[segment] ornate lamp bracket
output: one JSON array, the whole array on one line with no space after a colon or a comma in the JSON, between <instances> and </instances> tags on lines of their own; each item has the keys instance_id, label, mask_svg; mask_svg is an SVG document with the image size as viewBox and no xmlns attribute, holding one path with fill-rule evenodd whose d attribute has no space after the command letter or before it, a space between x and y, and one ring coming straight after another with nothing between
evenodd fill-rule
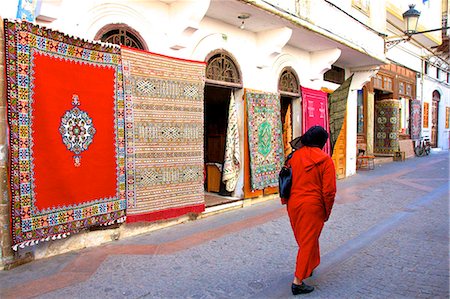
<instances>
[{"instance_id":1,"label":"ornate lamp bracket","mask_svg":"<svg viewBox=\"0 0 450 299\"><path fill-rule=\"evenodd\" d=\"M404 36L406 37L395 38L387 40L385 40L385 53L388 49L389 50L399 44L399 43L408 41L411 37L409 36Z\"/></svg>"}]
</instances>

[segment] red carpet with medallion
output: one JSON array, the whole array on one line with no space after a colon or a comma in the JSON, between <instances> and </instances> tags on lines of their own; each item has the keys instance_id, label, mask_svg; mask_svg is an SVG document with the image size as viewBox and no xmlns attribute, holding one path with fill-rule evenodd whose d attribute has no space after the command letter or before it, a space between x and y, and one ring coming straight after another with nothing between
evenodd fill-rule
<instances>
[{"instance_id":1,"label":"red carpet with medallion","mask_svg":"<svg viewBox=\"0 0 450 299\"><path fill-rule=\"evenodd\" d=\"M60 238L91 226L103 225L125 220L126 197L125 192L124 109L120 48L91 43L25 22L5 21L6 62L10 165L9 173L12 208L12 232L14 247L34 244L39 241Z\"/></svg>"}]
</instances>

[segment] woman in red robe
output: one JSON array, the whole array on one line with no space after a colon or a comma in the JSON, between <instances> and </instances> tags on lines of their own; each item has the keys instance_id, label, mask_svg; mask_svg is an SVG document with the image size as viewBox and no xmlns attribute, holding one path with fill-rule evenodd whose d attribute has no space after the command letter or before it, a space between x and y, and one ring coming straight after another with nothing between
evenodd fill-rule
<instances>
[{"instance_id":1,"label":"woman in red robe","mask_svg":"<svg viewBox=\"0 0 450 299\"><path fill-rule=\"evenodd\" d=\"M297 149L286 163L292 167L292 181L291 194L287 203L287 209L294 235L299 247L296 263L295 276L292 285L292 292L295 295L313 292L314 287L305 284L303 280L311 276L313 271L320 264L319 238L324 224L329 218L334 202L336 191L336 177L334 164L331 158L322 150L328 138L328 134L324 128L320 126L313 126L306 133L292 142L292 146Z\"/></svg>"}]
</instances>

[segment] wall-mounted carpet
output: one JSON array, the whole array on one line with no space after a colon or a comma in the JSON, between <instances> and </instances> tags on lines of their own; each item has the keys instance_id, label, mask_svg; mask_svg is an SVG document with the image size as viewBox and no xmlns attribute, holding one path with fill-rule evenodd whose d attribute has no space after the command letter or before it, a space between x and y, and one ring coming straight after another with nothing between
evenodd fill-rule
<instances>
[{"instance_id":1,"label":"wall-mounted carpet","mask_svg":"<svg viewBox=\"0 0 450 299\"><path fill-rule=\"evenodd\" d=\"M303 117L302 126L302 133L305 133L309 128L313 126L318 125L322 126L328 132L330 132L329 127L328 104L327 93L320 90L315 90L303 87L301 87ZM322 150L331 155L330 137Z\"/></svg>"},{"instance_id":2,"label":"wall-mounted carpet","mask_svg":"<svg viewBox=\"0 0 450 299\"><path fill-rule=\"evenodd\" d=\"M331 152L333 156L334 151L334 147L336 143L342 128L347 111L347 106L348 96L353 76L353 74L343 82L334 92L330 94L328 98L329 125L330 131L329 129L330 137L329 135L330 142Z\"/></svg>"},{"instance_id":3,"label":"wall-mounted carpet","mask_svg":"<svg viewBox=\"0 0 450 299\"><path fill-rule=\"evenodd\" d=\"M414 140L419 140L421 135L422 115L422 104L420 100L412 100L410 106L410 129L411 139Z\"/></svg>"},{"instance_id":4,"label":"wall-mounted carpet","mask_svg":"<svg viewBox=\"0 0 450 299\"><path fill-rule=\"evenodd\" d=\"M249 154L250 158L250 178L252 190L259 190L268 187L274 187L278 186L278 174L284 161L284 150L282 138L282 128L280 110L280 100L278 94L255 91L249 90L245 90L245 97L247 109L248 129Z\"/></svg>"},{"instance_id":5,"label":"wall-mounted carpet","mask_svg":"<svg viewBox=\"0 0 450 299\"><path fill-rule=\"evenodd\" d=\"M385 100L380 100L375 102L375 122L374 151L375 153L392 155L399 150L399 107L400 101L395 99L387 99Z\"/></svg>"},{"instance_id":6,"label":"wall-mounted carpet","mask_svg":"<svg viewBox=\"0 0 450 299\"><path fill-rule=\"evenodd\" d=\"M25 22L17 23L5 20L6 70L9 137L9 172L12 207L12 237L15 250L18 246L31 245L39 241L64 237L69 234L91 226L102 225L124 220L126 204L125 183L124 101L123 97L120 49L88 42Z\"/></svg>"},{"instance_id":7,"label":"wall-mounted carpet","mask_svg":"<svg viewBox=\"0 0 450 299\"><path fill-rule=\"evenodd\" d=\"M203 139L204 83L205 63L201 62L184 60L132 49L122 48L124 71L126 109L127 187L128 208L127 213L127 222L152 221L176 217L189 213L198 213L204 211L203 160Z\"/></svg>"}]
</instances>

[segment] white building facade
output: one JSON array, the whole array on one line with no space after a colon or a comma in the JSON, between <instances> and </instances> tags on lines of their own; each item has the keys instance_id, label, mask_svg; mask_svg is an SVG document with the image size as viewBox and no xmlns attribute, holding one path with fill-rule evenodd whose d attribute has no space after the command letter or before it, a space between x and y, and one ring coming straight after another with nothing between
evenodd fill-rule
<instances>
[{"instance_id":1,"label":"white building facade","mask_svg":"<svg viewBox=\"0 0 450 299\"><path fill-rule=\"evenodd\" d=\"M440 150L449 150L449 115L450 99L449 95L450 79L448 40L449 33L448 29L444 29L415 35L408 41L397 45L387 51L386 56L392 62L406 67L417 73L416 98L422 102L422 137L430 140L433 148ZM408 4L415 4L417 10L421 13L417 30L418 32L447 27L448 9L448 1L388 1L387 9L388 13L388 32L391 36L399 34L398 25L402 20L400 13L408 8ZM446 49L442 51L438 50L446 43Z\"/></svg>"}]
</instances>

